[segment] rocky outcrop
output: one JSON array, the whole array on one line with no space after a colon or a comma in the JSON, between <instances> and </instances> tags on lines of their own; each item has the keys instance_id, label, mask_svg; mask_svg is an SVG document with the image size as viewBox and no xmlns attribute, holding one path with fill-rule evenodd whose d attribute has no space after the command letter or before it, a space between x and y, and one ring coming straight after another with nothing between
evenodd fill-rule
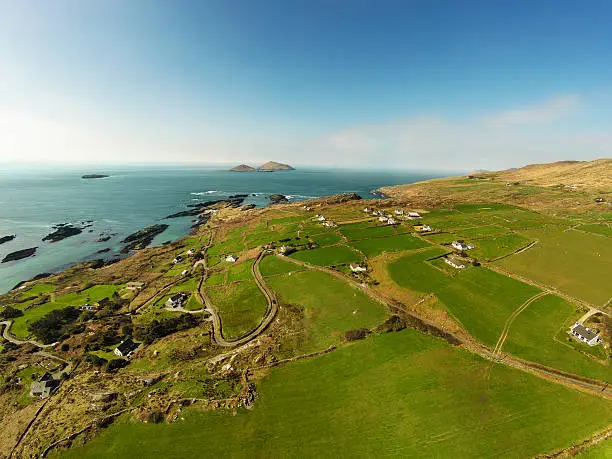
<instances>
[{"instance_id":1,"label":"rocky outcrop","mask_svg":"<svg viewBox=\"0 0 612 459\"><path fill-rule=\"evenodd\" d=\"M105 178L109 177L109 175L101 174L86 174L81 177L83 179L92 179Z\"/></svg>"},{"instance_id":2,"label":"rocky outcrop","mask_svg":"<svg viewBox=\"0 0 612 459\"><path fill-rule=\"evenodd\" d=\"M83 228L79 228L74 226L70 224L60 224L54 226L55 231L42 238L42 241L57 242L69 237L71 237L82 233Z\"/></svg>"},{"instance_id":3,"label":"rocky outcrop","mask_svg":"<svg viewBox=\"0 0 612 459\"><path fill-rule=\"evenodd\" d=\"M256 171L256 169L250 166L244 164L240 164L240 165L234 167L229 171L242 172L249 172Z\"/></svg>"},{"instance_id":4,"label":"rocky outcrop","mask_svg":"<svg viewBox=\"0 0 612 459\"><path fill-rule=\"evenodd\" d=\"M183 211L178 212L167 216L166 219L182 217L189 216L196 216L202 214L206 210L211 207L215 205L225 204L234 207L239 207L244 200L245 195L236 195L236 196L221 200L208 201L203 203L189 204L190 209Z\"/></svg>"},{"instance_id":5,"label":"rocky outcrop","mask_svg":"<svg viewBox=\"0 0 612 459\"><path fill-rule=\"evenodd\" d=\"M271 204L288 203L289 199L285 196L280 194L271 194L269 197Z\"/></svg>"},{"instance_id":6,"label":"rocky outcrop","mask_svg":"<svg viewBox=\"0 0 612 459\"><path fill-rule=\"evenodd\" d=\"M256 170L261 171L271 171L290 170L294 170L296 169L287 164L280 163L273 161L268 161L262 165Z\"/></svg>"},{"instance_id":7,"label":"rocky outcrop","mask_svg":"<svg viewBox=\"0 0 612 459\"><path fill-rule=\"evenodd\" d=\"M6 236L0 237L0 244L4 244L5 243L11 241L16 238L16 235L10 235Z\"/></svg>"},{"instance_id":8,"label":"rocky outcrop","mask_svg":"<svg viewBox=\"0 0 612 459\"><path fill-rule=\"evenodd\" d=\"M2 259L1 263L19 260L25 258L29 257L34 255L38 247L32 247L34 248L29 248L16 251L8 254Z\"/></svg>"},{"instance_id":9,"label":"rocky outcrop","mask_svg":"<svg viewBox=\"0 0 612 459\"><path fill-rule=\"evenodd\" d=\"M126 244L120 253L127 253L133 250L138 250L146 248L153 240L158 235L165 231L170 226L166 224L156 224L138 231L128 236L120 242Z\"/></svg>"},{"instance_id":10,"label":"rocky outcrop","mask_svg":"<svg viewBox=\"0 0 612 459\"><path fill-rule=\"evenodd\" d=\"M342 194L334 195L326 197L321 198L317 198L306 201L306 203L311 204L319 203L328 204L336 204L351 201L364 199L356 193L344 193Z\"/></svg>"}]
</instances>

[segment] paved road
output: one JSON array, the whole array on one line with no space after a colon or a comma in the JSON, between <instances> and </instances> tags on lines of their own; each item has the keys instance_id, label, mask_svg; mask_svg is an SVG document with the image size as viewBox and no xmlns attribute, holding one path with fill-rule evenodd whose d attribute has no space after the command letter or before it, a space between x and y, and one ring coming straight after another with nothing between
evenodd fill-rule
<instances>
[{"instance_id":1,"label":"paved road","mask_svg":"<svg viewBox=\"0 0 612 459\"><path fill-rule=\"evenodd\" d=\"M252 267L252 274L256 283L264 295L268 304L266 314L264 318L257 327L246 335L234 340L224 339L221 320L204 289L202 288L206 274L203 274L199 289L199 294L201 299L207 310L211 315L213 327L213 338L217 345L224 347L233 347L242 345L247 343L256 337L266 329L275 317L278 311L278 307L277 300L274 294L268 287L259 271L259 262L267 255L267 251L262 251L259 255Z\"/></svg>"},{"instance_id":2,"label":"paved road","mask_svg":"<svg viewBox=\"0 0 612 459\"><path fill-rule=\"evenodd\" d=\"M372 298L384 304L389 308L400 309L405 313L420 320L429 326L453 337L468 350L490 361L512 367L533 374L542 378L594 394L607 399L612 399L612 392L608 387L608 383L578 376L508 355L501 357L484 345L476 341L463 338L446 331L437 324L417 314L406 307L402 307L397 303L372 290L368 287L353 280L336 271L321 266L313 265L288 257L283 257L286 261L328 273L362 290Z\"/></svg>"},{"instance_id":3,"label":"paved road","mask_svg":"<svg viewBox=\"0 0 612 459\"><path fill-rule=\"evenodd\" d=\"M6 321L1 321L0 326L4 326L3 329L3 338L8 341L15 344L19 345L28 344L32 344L40 348L49 348L54 346L58 343L45 344L39 343L34 340L20 340L16 338L10 334L10 328L12 324L11 319Z\"/></svg>"}]
</instances>

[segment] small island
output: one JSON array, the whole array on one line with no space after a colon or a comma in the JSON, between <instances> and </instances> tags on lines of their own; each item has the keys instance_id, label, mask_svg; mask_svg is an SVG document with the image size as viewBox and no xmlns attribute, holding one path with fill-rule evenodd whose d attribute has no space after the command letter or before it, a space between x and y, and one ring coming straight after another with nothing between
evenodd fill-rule
<instances>
[{"instance_id":1,"label":"small island","mask_svg":"<svg viewBox=\"0 0 612 459\"><path fill-rule=\"evenodd\" d=\"M1 263L7 263L5 262L15 261L32 256L36 253L37 247L31 247L33 248L28 248L16 251L8 254L2 259Z\"/></svg>"},{"instance_id":2,"label":"small island","mask_svg":"<svg viewBox=\"0 0 612 459\"><path fill-rule=\"evenodd\" d=\"M251 172L256 171L256 169L250 166L243 164L239 164L241 165L236 166L229 170L236 172Z\"/></svg>"},{"instance_id":3,"label":"small island","mask_svg":"<svg viewBox=\"0 0 612 459\"><path fill-rule=\"evenodd\" d=\"M83 179L94 179L105 178L109 177L109 175L101 174L86 174L81 177Z\"/></svg>"},{"instance_id":4,"label":"small island","mask_svg":"<svg viewBox=\"0 0 612 459\"><path fill-rule=\"evenodd\" d=\"M14 235L11 235L0 237L0 244L5 244L3 243L9 242L16 238L16 235L12 234Z\"/></svg>"},{"instance_id":5,"label":"small island","mask_svg":"<svg viewBox=\"0 0 612 459\"><path fill-rule=\"evenodd\" d=\"M295 168L289 165L273 161L269 161L256 168L245 164L241 164L229 170L231 171L240 172L271 172L278 171L295 170Z\"/></svg>"}]
</instances>

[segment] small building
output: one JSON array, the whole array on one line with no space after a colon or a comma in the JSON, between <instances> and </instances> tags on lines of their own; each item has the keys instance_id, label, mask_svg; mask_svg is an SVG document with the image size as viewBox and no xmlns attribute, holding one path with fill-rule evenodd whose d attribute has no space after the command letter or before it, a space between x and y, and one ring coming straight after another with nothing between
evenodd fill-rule
<instances>
[{"instance_id":1,"label":"small building","mask_svg":"<svg viewBox=\"0 0 612 459\"><path fill-rule=\"evenodd\" d=\"M42 399L49 397L52 393L59 385L59 380L54 378L49 372L45 372L38 381L32 382L30 386L30 396L34 397L38 397Z\"/></svg>"},{"instance_id":2,"label":"small building","mask_svg":"<svg viewBox=\"0 0 612 459\"><path fill-rule=\"evenodd\" d=\"M379 219L380 222L384 222L385 223L389 221L388 217L384 216L380 216Z\"/></svg>"},{"instance_id":3,"label":"small building","mask_svg":"<svg viewBox=\"0 0 612 459\"><path fill-rule=\"evenodd\" d=\"M190 248L186 253L187 255L191 255L194 254L194 250Z\"/></svg>"},{"instance_id":4,"label":"small building","mask_svg":"<svg viewBox=\"0 0 612 459\"><path fill-rule=\"evenodd\" d=\"M387 220L387 224L389 225L393 225L397 224L396 220L394 218L390 217L388 217Z\"/></svg>"},{"instance_id":5,"label":"small building","mask_svg":"<svg viewBox=\"0 0 612 459\"><path fill-rule=\"evenodd\" d=\"M357 273L362 272L366 272L368 268L357 265L351 264L349 265L352 272Z\"/></svg>"},{"instance_id":6,"label":"small building","mask_svg":"<svg viewBox=\"0 0 612 459\"><path fill-rule=\"evenodd\" d=\"M169 298L165 303L166 306L169 307L173 308L180 307L187 301L188 297L188 295L184 293L177 293Z\"/></svg>"},{"instance_id":7,"label":"small building","mask_svg":"<svg viewBox=\"0 0 612 459\"><path fill-rule=\"evenodd\" d=\"M466 261L454 255L449 255L445 257L444 256L444 261L456 269L464 269L466 266Z\"/></svg>"},{"instance_id":8,"label":"small building","mask_svg":"<svg viewBox=\"0 0 612 459\"><path fill-rule=\"evenodd\" d=\"M462 251L473 249L474 247L473 245L460 241L453 241L451 245L457 250Z\"/></svg>"},{"instance_id":9,"label":"small building","mask_svg":"<svg viewBox=\"0 0 612 459\"><path fill-rule=\"evenodd\" d=\"M410 211L408 213L408 217L413 218L421 218L421 216L418 212Z\"/></svg>"},{"instance_id":10,"label":"small building","mask_svg":"<svg viewBox=\"0 0 612 459\"><path fill-rule=\"evenodd\" d=\"M185 260L182 257L178 256L177 257L173 259L172 263L174 264L178 264L183 262Z\"/></svg>"},{"instance_id":11,"label":"small building","mask_svg":"<svg viewBox=\"0 0 612 459\"><path fill-rule=\"evenodd\" d=\"M121 357L130 358L140 345L136 343L130 338L127 338L121 342L114 351L114 354Z\"/></svg>"},{"instance_id":12,"label":"small building","mask_svg":"<svg viewBox=\"0 0 612 459\"><path fill-rule=\"evenodd\" d=\"M428 225L422 224L424 225L414 225L413 227L416 231L423 232L431 232L432 230L432 228Z\"/></svg>"},{"instance_id":13,"label":"small building","mask_svg":"<svg viewBox=\"0 0 612 459\"><path fill-rule=\"evenodd\" d=\"M604 202L605 200L605 199L601 197L597 197L596 199L595 197L595 202L600 203Z\"/></svg>"},{"instance_id":14,"label":"small building","mask_svg":"<svg viewBox=\"0 0 612 459\"><path fill-rule=\"evenodd\" d=\"M86 304L79 306L79 309L85 311L94 311L98 308L94 305Z\"/></svg>"},{"instance_id":15,"label":"small building","mask_svg":"<svg viewBox=\"0 0 612 459\"><path fill-rule=\"evenodd\" d=\"M332 228L337 227L337 224L331 221L325 221L323 224L324 227Z\"/></svg>"},{"instance_id":16,"label":"small building","mask_svg":"<svg viewBox=\"0 0 612 459\"><path fill-rule=\"evenodd\" d=\"M238 259L239 258L235 255L231 254L225 257L225 259L226 262L231 262L233 263L237 261Z\"/></svg>"},{"instance_id":17,"label":"small building","mask_svg":"<svg viewBox=\"0 0 612 459\"><path fill-rule=\"evenodd\" d=\"M571 329L570 332L573 336L589 345L590 346L594 346L600 343L601 339L599 335L599 331L596 329L591 329L577 322Z\"/></svg>"},{"instance_id":18,"label":"small building","mask_svg":"<svg viewBox=\"0 0 612 459\"><path fill-rule=\"evenodd\" d=\"M283 245L278 249L278 253L282 255L287 255L292 253L296 251L295 247Z\"/></svg>"},{"instance_id":19,"label":"small building","mask_svg":"<svg viewBox=\"0 0 612 459\"><path fill-rule=\"evenodd\" d=\"M370 213L373 211L369 208L367 207L362 210L366 213Z\"/></svg>"},{"instance_id":20,"label":"small building","mask_svg":"<svg viewBox=\"0 0 612 459\"><path fill-rule=\"evenodd\" d=\"M189 272L190 271L186 269L182 271L181 274L183 276L187 275Z\"/></svg>"},{"instance_id":21,"label":"small building","mask_svg":"<svg viewBox=\"0 0 612 459\"><path fill-rule=\"evenodd\" d=\"M397 215L404 215L404 211L401 209L395 209L394 213Z\"/></svg>"},{"instance_id":22,"label":"small building","mask_svg":"<svg viewBox=\"0 0 612 459\"><path fill-rule=\"evenodd\" d=\"M373 210L372 213L372 215L381 215L381 212L377 210Z\"/></svg>"},{"instance_id":23,"label":"small building","mask_svg":"<svg viewBox=\"0 0 612 459\"><path fill-rule=\"evenodd\" d=\"M311 208L311 207L305 205L304 207L303 205L303 209L307 211L313 210Z\"/></svg>"},{"instance_id":24,"label":"small building","mask_svg":"<svg viewBox=\"0 0 612 459\"><path fill-rule=\"evenodd\" d=\"M133 282L128 282L125 287L126 289L135 290L140 290L144 287L145 283L143 282L135 281L131 281Z\"/></svg>"},{"instance_id":25,"label":"small building","mask_svg":"<svg viewBox=\"0 0 612 459\"><path fill-rule=\"evenodd\" d=\"M326 218L322 215L318 214L315 216L316 220L321 222L326 220Z\"/></svg>"}]
</instances>

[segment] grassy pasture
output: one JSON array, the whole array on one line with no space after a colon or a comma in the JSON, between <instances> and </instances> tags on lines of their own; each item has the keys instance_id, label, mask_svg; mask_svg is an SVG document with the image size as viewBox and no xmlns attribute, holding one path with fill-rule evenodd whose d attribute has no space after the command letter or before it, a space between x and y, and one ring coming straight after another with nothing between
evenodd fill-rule
<instances>
[{"instance_id":1,"label":"grassy pasture","mask_svg":"<svg viewBox=\"0 0 612 459\"><path fill-rule=\"evenodd\" d=\"M50 312L57 309L62 309L69 306L78 306L88 302L87 296L80 293L73 293L57 297L54 302L45 303L31 308L25 311L23 316L15 318L11 327L11 333L17 337L22 339L29 336L28 325L37 321Z\"/></svg>"},{"instance_id":2,"label":"grassy pasture","mask_svg":"<svg viewBox=\"0 0 612 459\"><path fill-rule=\"evenodd\" d=\"M378 335L331 353L274 368L258 385L259 397L253 410L238 410L235 415L221 411L203 412L184 410L185 420L169 424L117 423L82 447L69 450L65 458L144 457L184 458L188 457L530 457L551 452L578 442L612 422L612 411L610 402L539 379L534 376L494 364L489 378L485 378L491 364L460 349L453 348L442 341L410 330Z\"/></svg>"},{"instance_id":3,"label":"grassy pasture","mask_svg":"<svg viewBox=\"0 0 612 459\"><path fill-rule=\"evenodd\" d=\"M80 292L81 295L85 295L89 300L90 303L94 303L99 301L105 298L111 298L115 292L119 291L125 284L116 285L114 284L98 284L100 285L95 285L87 289Z\"/></svg>"},{"instance_id":4,"label":"grassy pasture","mask_svg":"<svg viewBox=\"0 0 612 459\"><path fill-rule=\"evenodd\" d=\"M521 232L528 237L539 240L538 244L526 251L500 260L495 263L507 270L545 284L553 286L566 293L597 305L603 305L611 297L609 281L612 270L612 240L598 236L574 231L565 231L552 227L528 230Z\"/></svg>"},{"instance_id":5,"label":"grassy pasture","mask_svg":"<svg viewBox=\"0 0 612 459\"><path fill-rule=\"evenodd\" d=\"M192 291L197 290L200 281L200 277L192 277L181 283L176 285L170 289L170 293L183 292L188 292Z\"/></svg>"},{"instance_id":6,"label":"grassy pasture","mask_svg":"<svg viewBox=\"0 0 612 459\"><path fill-rule=\"evenodd\" d=\"M246 281L241 283L212 287L208 288L208 293L212 301L213 305L219 314L221 320L223 332L225 338L237 338L247 333L256 327L262 320L267 308L267 303L263 295L254 281Z\"/></svg>"},{"instance_id":7,"label":"grassy pasture","mask_svg":"<svg viewBox=\"0 0 612 459\"><path fill-rule=\"evenodd\" d=\"M481 239L474 241L475 248L469 251L470 255L487 260L491 260L503 256L508 255L530 244L533 240L518 234L511 233L509 234Z\"/></svg>"},{"instance_id":8,"label":"grassy pasture","mask_svg":"<svg viewBox=\"0 0 612 459\"><path fill-rule=\"evenodd\" d=\"M571 319L575 312L575 306L558 296L548 295L533 302L518 316L512 324L506 341L502 350L522 358L536 362L572 373L603 380L612 380L612 369L609 365L603 365L579 352L565 342L556 339L561 329L564 333L573 322ZM563 339L568 337L562 333Z\"/></svg>"},{"instance_id":9,"label":"grassy pasture","mask_svg":"<svg viewBox=\"0 0 612 459\"><path fill-rule=\"evenodd\" d=\"M226 282L229 283L238 281L249 280L252 278L251 270L255 260L249 260L239 264L235 264L229 267L227 271L227 275Z\"/></svg>"},{"instance_id":10,"label":"grassy pasture","mask_svg":"<svg viewBox=\"0 0 612 459\"><path fill-rule=\"evenodd\" d=\"M304 306L304 317L303 322L305 335L299 350L305 353L323 349L331 345L340 342L344 331L363 327L371 328L381 323L387 314L384 306L376 302L362 292L328 274L318 271L311 270L295 273L289 277L275 277L268 280L269 284L285 303L298 304Z\"/></svg>"},{"instance_id":11,"label":"grassy pasture","mask_svg":"<svg viewBox=\"0 0 612 459\"><path fill-rule=\"evenodd\" d=\"M317 244L322 247L336 244L342 240L342 237L338 233L334 232L329 232L331 233L326 233L314 235L310 236L310 239Z\"/></svg>"},{"instance_id":12,"label":"grassy pasture","mask_svg":"<svg viewBox=\"0 0 612 459\"><path fill-rule=\"evenodd\" d=\"M340 228L340 229L343 234L349 241L356 240L396 235L398 232L395 227L387 225L385 226L372 226L360 228L347 227L348 225Z\"/></svg>"},{"instance_id":13,"label":"grassy pasture","mask_svg":"<svg viewBox=\"0 0 612 459\"><path fill-rule=\"evenodd\" d=\"M27 294L28 296L35 295L39 295L45 293L50 293L55 291L56 287L56 285L47 283L40 283L42 284L37 284L26 290L23 294Z\"/></svg>"},{"instance_id":14,"label":"grassy pasture","mask_svg":"<svg viewBox=\"0 0 612 459\"><path fill-rule=\"evenodd\" d=\"M612 237L612 226L605 224L599 224L593 223L595 224L583 224L576 228L577 230L584 231L596 234Z\"/></svg>"},{"instance_id":15,"label":"grassy pasture","mask_svg":"<svg viewBox=\"0 0 612 459\"><path fill-rule=\"evenodd\" d=\"M362 240L350 242L349 245L362 252L367 257L373 257L379 255L384 252L395 252L407 250L412 250L427 247L429 244L411 234L401 234L394 236Z\"/></svg>"},{"instance_id":16,"label":"grassy pasture","mask_svg":"<svg viewBox=\"0 0 612 459\"><path fill-rule=\"evenodd\" d=\"M466 228L458 231L458 237L465 239L472 239L493 236L499 236L508 233L507 229L499 226L491 225L486 225L470 228Z\"/></svg>"},{"instance_id":17,"label":"grassy pasture","mask_svg":"<svg viewBox=\"0 0 612 459\"><path fill-rule=\"evenodd\" d=\"M245 248L241 238L236 238L232 239L229 239L219 243L214 244L209 248L207 252L210 257L213 258L217 256L223 255L235 252L241 252Z\"/></svg>"},{"instance_id":18,"label":"grassy pasture","mask_svg":"<svg viewBox=\"0 0 612 459\"><path fill-rule=\"evenodd\" d=\"M259 265L260 271L263 276L268 276L282 274L286 274L290 272L302 271L306 269L305 267L292 263L281 258L276 256L267 256L262 259Z\"/></svg>"},{"instance_id":19,"label":"grassy pasture","mask_svg":"<svg viewBox=\"0 0 612 459\"><path fill-rule=\"evenodd\" d=\"M527 299L539 292L539 289L481 267L462 270L452 278L423 262L437 252L433 250L404 256L388 266L391 277L399 286L423 293L434 293L446 307L466 328L474 337L488 345L494 345L502 332L506 319Z\"/></svg>"},{"instance_id":20,"label":"grassy pasture","mask_svg":"<svg viewBox=\"0 0 612 459\"><path fill-rule=\"evenodd\" d=\"M432 233L434 234L423 235L424 239L433 243L444 244L448 244L452 242L457 239L457 236L451 233Z\"/></svg>"},{"instance_id":21,"label":"grassy pasture","mask_svg":"<svg viewBox=\"0 0 612 459\"><path fill-rule=\"evenodd\" d=\"M361 261L362 257L356 252L347 246L341 245L335 245L337 246L332 246L296 252L290 255L289 257L312 264L322 266L329 266Z\"/></svg>"}]
</instances>

